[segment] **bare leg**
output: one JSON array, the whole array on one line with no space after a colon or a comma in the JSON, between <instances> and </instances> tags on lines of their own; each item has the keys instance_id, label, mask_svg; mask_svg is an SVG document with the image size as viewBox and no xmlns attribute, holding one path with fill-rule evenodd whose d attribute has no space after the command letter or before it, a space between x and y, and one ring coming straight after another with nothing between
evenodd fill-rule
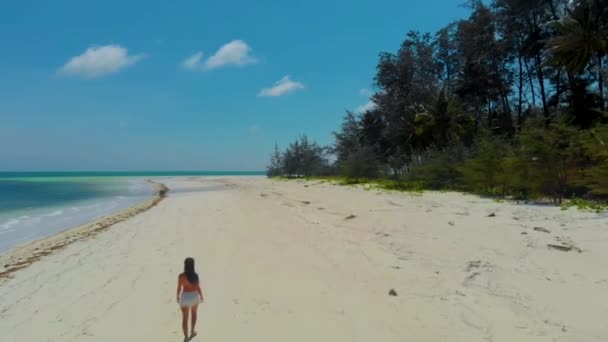
<instances>
[{"instance_id":1,"label":"bare leg","mask_svg":"<svg viewBox=\"0 0 608 342\"><path fill-rule=\"evenodd\" d=\"M190 309L186 307L186 308L181 307L182 313L182 326L184 337L184 341L188 341L188 317Z\"/></svg>"},{"instance_id":2,"label":"bare leg","mask_svg":"<svg viewBox=\"0 0 608 342\"><path fill-rule=\"evenodd\" d=\"M191 338L196 336L197 334L195 330L195 328L197 320L197 311L198 305L196 305L191 308L191 313L190 311L191 317Z\"/></svg>"}]
</instances>

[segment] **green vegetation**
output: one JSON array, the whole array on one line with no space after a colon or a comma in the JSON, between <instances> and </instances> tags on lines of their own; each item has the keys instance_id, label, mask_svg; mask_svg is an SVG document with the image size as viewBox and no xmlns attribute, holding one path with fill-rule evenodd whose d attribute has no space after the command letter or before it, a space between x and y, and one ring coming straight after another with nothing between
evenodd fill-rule
<instances>
[{"instance_id":1,"label":"green vegetation","mask_svg":"<svg viewBox=\"0 0 608 342\"><path fill-rule=\"evenodd\" d=\"M320 183L326 183L343 186L353 186L362 187L366 190L385 190L407 192L419 194L423 192L425 188L421 182L407 182L389 179L384 179L378 178L374 179L364 178L352 178L340 176L307 177L296 177L276 176L272 179L280 181L291 181L295 180L308 181L317 181Z\"/></svg>"},{"instance_id":2,"label":"green vegetation","mask_svg":"<svg viewBox=\"0 0 608 342\"><path fill-rule=\"evenodd\" d=\"M600 213L608 209L608 203L602 203L575 198L570 200L569 200L561 205L562 210L566 210L570 208L574 207L580 210L584 210L593 211L597 213Z\"/></svg>"},{"instance_id":3,"label":"green vegetation","mask_svg":"<svg viewBox=\"0 0 608 342\"><path fill-rule=\"evenodd\" d=\"M468 19L451 23L434 34L409 32L397 52L380 54L374 82L373 108L361 113L347 112L332 147L321 147L304 136L282 151L277 146L269 164L268 175L293 177L334 176L333 181L342 184L364 184L380 189L416 191L424 189L465 191L500 198L530 199L541 198L571 206L598 209L590 203L608 200L608 118L604 85L608 52L608 5L605 0L556 0L540 1L494 0L489 4L476 0L468 1L472 13Z\"/></svg>"}]
</instances>

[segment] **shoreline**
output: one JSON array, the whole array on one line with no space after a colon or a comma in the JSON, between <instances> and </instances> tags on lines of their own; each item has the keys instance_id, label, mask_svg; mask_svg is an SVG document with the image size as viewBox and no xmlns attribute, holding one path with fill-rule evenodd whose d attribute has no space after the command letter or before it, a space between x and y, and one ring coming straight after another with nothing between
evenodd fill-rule
<instances>
[{"instance_id":1,"label":"shoreline","mask_svg":"<svg viewBox=\"0 0 608 342\"><path fill-rule=\"evenodd\" d=\"M154 207L166 197L169 188L162 183L147 180L153 187L156 191L153 197L145 201L122 210L113 214L103 216L84 224L70 228L56 234L21 245L11 248L4 253L0 254L0 279L11 277L13 273L28 267L46 256L56 253L72 243L93 237L105 230L116 224L127 220Z\"/></svg>"},{"instance_id":2,"label":"shoreline","mask_svg":"<svg viewBox=\"0 0 608 342\"><path fill-rule=\"evenodd\" d=\"M195 258L206 300L200 308L199 335L201 339L223 341L315 340L444 341L606 341L608 330L602 320L607 308L599 298L605 298L608 281L604 260L608 257L608 216L544 206L521 206L459 193L427 192L421 196L307 182L287 182L258 178L201 178L160 179L172 191L162 205L80 243L74 243L0 281L0 330L5 341L151 341L180 341L179 308L175 301L175 278L182 270L184 257Z\"/></svg>"}]
</instances>

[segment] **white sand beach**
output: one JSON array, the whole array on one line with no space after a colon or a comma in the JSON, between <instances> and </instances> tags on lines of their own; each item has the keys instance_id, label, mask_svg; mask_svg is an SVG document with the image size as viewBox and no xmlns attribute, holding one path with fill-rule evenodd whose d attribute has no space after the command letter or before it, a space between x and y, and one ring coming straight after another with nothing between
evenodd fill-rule
<instances>
[{"instance_id":1,"label":"white sand beach","mask_svg":"<svg viewBox=\"0 0 608 342\"><path fill-rule=\"evenodd\" d=\"M206 300L199 310L198 336L192 341L504 341L591 342L608 341L608 216L571 209L502 203L470 195L430 192L419 196L405 193L391 193L325 184L315 181L277 181L252 177L158 179L170 189L169 195L157 205L93 235L66 245L28 266L0 279L0 342L25 341L182 341L179 309L175 301L176 282L186 256L195 257ZM3 260L27 259L23 247L3 256ZM547 245L563 246L568 252ZM398 296L388 296L392 288Z\"/></svg>"}]
</instances>

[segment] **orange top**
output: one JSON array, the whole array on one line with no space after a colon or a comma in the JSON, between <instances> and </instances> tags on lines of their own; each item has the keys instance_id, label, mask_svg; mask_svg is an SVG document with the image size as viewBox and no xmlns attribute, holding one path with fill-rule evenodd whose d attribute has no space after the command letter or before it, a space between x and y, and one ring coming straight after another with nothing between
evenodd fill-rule
<instances>
[{"instance_id":1,"label":"orange top","mask_svg":"<svg viewBox=\"0 0 608 342\"><path fill-rule=\"evenodd\" d=\"M183 292L198 292L199 288L199 284L192 284L187 278L185 274L180 274L179 278L179 282L183 289Z\"/></svg>"}]
</instances>

